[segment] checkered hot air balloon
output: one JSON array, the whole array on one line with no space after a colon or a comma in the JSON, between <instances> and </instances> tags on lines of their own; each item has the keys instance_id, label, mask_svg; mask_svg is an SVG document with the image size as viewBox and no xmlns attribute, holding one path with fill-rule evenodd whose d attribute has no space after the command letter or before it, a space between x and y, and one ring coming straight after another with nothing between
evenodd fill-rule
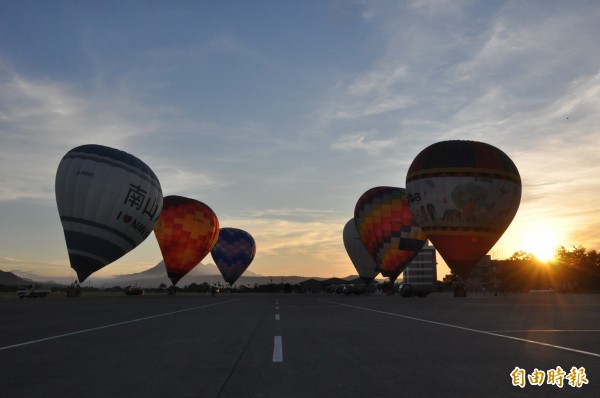
<instances>
[{"instance_id":1,"label":"checkered hot air balloon","mask_svg":"<svg viewBox=\"0 0 600 398\"><path fill-rule=\"evenodd\" d=\"M219 234L217 242L211 251L211 255L226 282L232 286L248 267L253 260L256 252L256 246L253 237L247 232L240 229L232 228L221 228Z\"/></svg>"},{"instance_id":2,"label":"checkered hot air balloon","mask_svg":"<svg viewBox=\"0 0 600 398\"><path fill-rule=\"evenodd\" d=\"M210 251L217 241L219 229L219 222L217 216L209 206L197 200L179 196L165 196L163 204L163 209L154 229L155 235L162 253L168 276L174 285L198 264Z\"/></svg>"},{"instance_id":3,"label":"checkered hot air balloon","mask_svg":"<svg viewBox=\"0 0 600 398\"><path fill-rule=\"evenodd\" d=\"M408 196L405 189L395 187L382 186L369 189L357 201L354 212L354 217L358 234L365 247L375 261L382 275L389 278L393 283L408 264L418 253L426 242L426 237L416 222L408 203Z\"/></svg>"}]
</instances>

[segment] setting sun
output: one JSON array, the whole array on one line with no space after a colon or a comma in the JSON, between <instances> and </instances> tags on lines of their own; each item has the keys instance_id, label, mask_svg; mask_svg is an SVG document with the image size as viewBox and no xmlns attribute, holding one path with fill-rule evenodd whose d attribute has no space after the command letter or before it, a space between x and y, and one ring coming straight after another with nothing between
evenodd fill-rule
<instances>
[{"instance_id":1,"label":"setting sun","mask_svg":"<svg viewBox=\"0 0 600 398\"><path fill-rule=\"evenodd\" d=\"M539 230L528 234L523 243L523 251L533 254L538 260L546 262L550 260L554 257L556 249L560 246L559 241L555 233L547 230Z\"/></svg>"}]
</instances>

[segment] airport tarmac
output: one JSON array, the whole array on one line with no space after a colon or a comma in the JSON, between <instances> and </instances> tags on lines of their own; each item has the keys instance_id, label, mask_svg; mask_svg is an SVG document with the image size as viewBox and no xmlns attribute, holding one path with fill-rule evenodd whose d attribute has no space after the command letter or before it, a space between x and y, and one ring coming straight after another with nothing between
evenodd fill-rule
<instances>
[{"instance_id":1,"label":"airport tarmac","mask_svg":"<svg viewBox=\"0 0 600 398\"><path fill-rule=\"evenodd\" d=\"M405 298L385 295L351 296L331 294L265 294L177 295L50 297L43 299L0 299L0 389L3 397L331 397L600 397L600 295L569 295L546 293L499 296L475 294L457 299L446 293L435 293L425 298Z\"/></svg>"}]
</instances>

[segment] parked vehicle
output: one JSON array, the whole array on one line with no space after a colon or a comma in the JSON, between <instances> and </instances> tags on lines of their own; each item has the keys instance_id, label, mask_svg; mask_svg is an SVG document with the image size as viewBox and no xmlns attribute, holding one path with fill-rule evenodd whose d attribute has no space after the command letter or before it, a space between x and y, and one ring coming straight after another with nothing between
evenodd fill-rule
<instances>
[{"instance_id":1,"label":"parked vehicle","mask_svg":"<svg viewBox=\"0 0 600 398\"><path fill-rule=\"evenodd\" d=\"M50 290L43 288L36 284L35 285L30 285L20 286L17 292L18 298L36 298L40 297L41 298L45 297L50 294Z\"/></svg>"},{"instance_id":2,"label":"parked vehicle","mask_svg":"<svg viewBox=\"0 0 600 398\"><path fill-rule=\"evenodd\" d=\"M364 284L347 284L349 285L345 285L343 292L347 295L353 294L358 295L365 294L371 294L376 292L377 291L377 287L375 285L371 284L368 285Z\"/></svg>"},{"instance_id":3,"label":"parked vehicle","mask_svg":"<svg viewBox=\"0 0 600 398\"><path fill-rule=\"evenodd\" d=\"M403 297L414 297L412 296L424 297L431 293L432 289L428 286L421 286L403 282L399 286L398 293Z\"/></svg>"},{"instance_id":4,"label":"parked vehicle","mask_svg":"<svg viewBox=\"0 0 600 398\"><path fill-rule=\"evenodd\" d=\"M343 292L346 296L347 295L353 294L358 295L366 293L365 292L365 288L364 290L365 285L357 284L348 284L344 286Z\"/></svg>"},{"instance_id":5,"label":"parked vehicle","mask_svg":"<svg viewBox=\"0 0 600 398\"><path fill-rule=\"evenodd\" d=\"M333 285L328 285L325 290L328 293L334 293L339 294L344 292L344 287L346 286L342 284L331 284Z\"/></svg>"},{"instance_id":6,"label":"parked vehicle","mask_svg":"<svg viewBox=\"0 0 600 398\"><path fill-rule=\"evenodd\" d=\"M124 294L127 295L144 295L144 291L143 288L128 286L124 288Z\"/></svg>"}]
</instances>

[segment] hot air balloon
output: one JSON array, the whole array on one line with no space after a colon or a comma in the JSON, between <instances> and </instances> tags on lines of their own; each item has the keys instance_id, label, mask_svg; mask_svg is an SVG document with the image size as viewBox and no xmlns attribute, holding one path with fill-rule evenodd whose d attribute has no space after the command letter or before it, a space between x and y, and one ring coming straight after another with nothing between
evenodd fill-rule
<instances>
[{"instance_id":1,"label":"hot air balloon","mask_svg":"<svg viewBox=\"0 0 600 398\"><path fill-rule=\"evenodd\" d=\"M482 142L456 140L439 142L427 147L416 156L409 168L406 179L411 208L420 226L451 269L464 281L472 270L494 245L509 225L517 212L521 195L521 182L519 172L510 158L498 148Z\"/></svg>"},{"instance_id":2,"label":"hot air balloon","mask_svg":"<svg viewBox=\"0 0 600 398\"><path fill-rule=\"evenodd\" d=\"M219 234L217 242L211 251L211 255L226 282L232 286L248 267L253 260L256 252L255 242L252 236L247 232L240 229L232 228L221 228Z\"/></svg>"},{"instance_id":3,"label":"hot air balloon","mask_svg":"<svg viewBox=\"0 0 600 398\"><path fill-rule=\"evenodd\" d=\"M389 277L393 283L407 265L418 253L426 241L426 237L419 227L415 220L408 204L408 196L406 190L402 188L382 186L372 188L365 192L357 201L354 212L356 227L359 236L365 247L377 264L379 270L383 276Z\"/></svg>"},{"instance_id":4,"label":"hot air balloon","mask_svg":"<svg viewBox=\"0 0 600 398\"><path fill-rule=\"evenodd\" d=\"M360 277L365 284L370 284L380 272L375 261L365 247L358 234L354 218L351 218L345 225L343 231L343 239L344 245L349 256Z\"/></svg>"},{"instance_id":5,"label":"hot air balloon","mask_svg":"<svg viewBox=\"0 0 600 398\"><path fill-rule=\"evenodd\" d=\"M168 276L174 285L198 264L210 252L218 238L219 224L217 216L209 206L199 201L185 197L169 195L164 198L163 209L154 229L155 235L162 253Z\"/></svg>"},{"instance_id":6,"label":"hot air balloon","mask_svg":"<svg viewBox=\"0 0 600 398\"><path fill-rule=\"evenodd\" d=\"M161 211L163 199L160 184L155 174L144 162L132 155L116 149L99 145L83 145L70 150L59 163L55 181L55 192L58 210L64 231L71 267L76 271L78 279L81 283L93 273L123 256L138 245L150 234Z\"/></svg>"}]
</instances>

